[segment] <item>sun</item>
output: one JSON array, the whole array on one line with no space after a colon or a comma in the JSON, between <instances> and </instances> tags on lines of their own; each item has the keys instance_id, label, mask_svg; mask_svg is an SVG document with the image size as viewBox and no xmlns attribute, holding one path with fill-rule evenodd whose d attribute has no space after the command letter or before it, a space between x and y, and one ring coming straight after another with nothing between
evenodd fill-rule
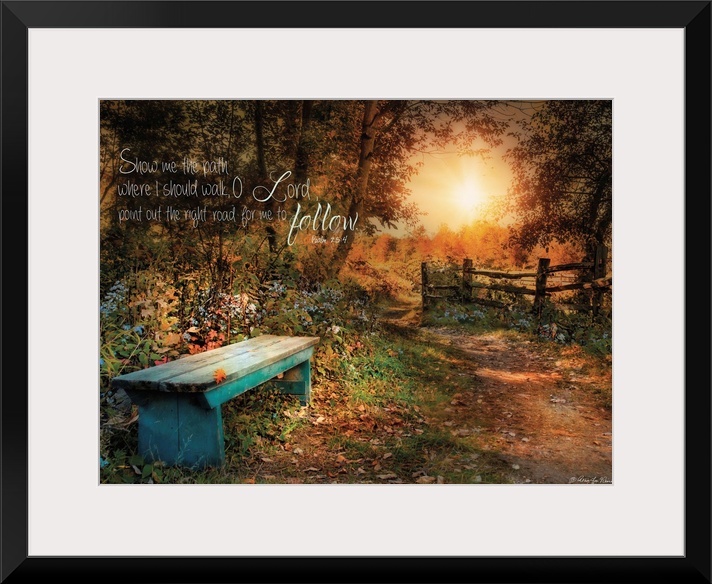
<instances>
[{"instance_id":1,"label":"sun","mask_svg":"<svg viewBox=\"0 0 712 584\"><path fill-rule=\"evenodd\" d=\"M453 188L454 199L457 206L461 211L472 212L484 202L485 197L477 181L474 177L468 177Z\"/></svg>"}]
</instances>

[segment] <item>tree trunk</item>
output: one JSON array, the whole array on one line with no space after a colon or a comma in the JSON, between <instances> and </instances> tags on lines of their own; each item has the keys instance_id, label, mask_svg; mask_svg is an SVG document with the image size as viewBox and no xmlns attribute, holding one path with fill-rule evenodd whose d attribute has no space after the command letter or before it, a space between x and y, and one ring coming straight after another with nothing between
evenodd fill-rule
<instances>
[{"instance_id":1,"label":"tree trunk","mask_svg":"<svg viewBox=\"0 0 712 584\"><path fill-rule=\"evenodd\" d=\"M375 142L375 133L374 122L378 114L378 102L374 100L368 100L365 104L360 141L360 153L356 176L355 186L352 192L347 215L354 220L358 218L363 220L368 183L372 162L372 158ZM329 272L330 277L337 275L341 269L353 245L356 233L355 231L344 230L341 243L337 246L330 263Z\"/></svg>"},{"instance_id":2,"label":"tree trunk","mask_svg":"<svg viewBox=\"0 0 712 584\"><path fill-rule=\"evenodd\" d=\"M269 177L267 169L264 144L264 115L261 101L255 100L255 125L257 164L259 176L258 184L268 187L268 181ZM271 223L266 226L267 237L270 253L274 255L277 251L276 230ZM272 197L265 204L264 211L270 211L273 218L275 214L275 202Z\"/></svg>"},{"instance_id":3,"label":"tree trunk","mask_svg":"<svg viewBox=\"0 0 712 584\"><path fill-rule=\"evenodd\" d=\"M310 125L313 100L304 100L302 103L301 122L301 126L298 137L295 154L294 169L294 180L295 184L303 184L306 182L308 170L308 154L306 146L306 136Z\"/></svg>"},{"instance_id":4,"label":"tree trunk","mask_svg":"<svg viewBox=\"0 0 712 584\"><path fill-rule=\"evenodd\" d=\"M596 188L590 201L588 214L589 218L589 225L594 226L592 235L594 239L589 242L587 251L594 257L597 247L605 244L605 235L611 223L611 206L605 199L606 188L610 183L612 174L609 168L602 173L597 182Z\"/></svg>"}]
</instances>

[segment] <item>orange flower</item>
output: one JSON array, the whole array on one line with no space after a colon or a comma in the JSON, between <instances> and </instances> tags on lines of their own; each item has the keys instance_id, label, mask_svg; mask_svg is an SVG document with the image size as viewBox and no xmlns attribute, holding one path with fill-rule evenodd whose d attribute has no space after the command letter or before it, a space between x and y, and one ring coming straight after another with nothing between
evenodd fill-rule
<instances>
[{"instance_id":1,"label":"orange flower","mask_svg":"<svg viewBox=\"0 0 712 584\"><path fill-rule=\"evenodd\" d=\"M224 369L220 368L216 370L213 374L216 384L220 383L226 379L226 373Z\"/></svg>"}]
</instances>

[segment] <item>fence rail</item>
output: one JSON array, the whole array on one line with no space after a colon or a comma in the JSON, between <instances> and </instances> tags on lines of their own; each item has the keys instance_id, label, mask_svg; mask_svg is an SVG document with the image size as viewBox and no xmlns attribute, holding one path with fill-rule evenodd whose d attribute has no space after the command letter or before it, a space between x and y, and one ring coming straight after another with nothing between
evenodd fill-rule
<instances>
[{"instance_id":1,"label":"fence rail","mask_svg":"<svg viewBox=\"0 0 712 584\"><path fill-rule=\"evenodd\" d=\"M563 302L555 303L560 307L574 310L589 311L598 314L603 302L603 294L612 288L612 277L606 275L608 267L608 249L604 246L598 246L594 262L586 261L550 266L550 258L539 258L536 272L508 272L474 268L472 259L463 259L459 284L430 284L428 262L421 263L421 283L423 310L428 310L431 299L454 298L458 297L462 301L503 309L507 308L512 304L503 301L473 296L474 290L491 290L509 293L519 296L534 296L533 309L540 315L544 300L548 296L561 292L577 290L591 290L590 304ZM494 279L533 279L534 288L507 284L475 282L472 276L482 276ZM579 272L580 281L553 285L548 285L549 275L563 272ZM436 294L432 292L450 290L455 294Z\"/></svg>"}]
</instances>

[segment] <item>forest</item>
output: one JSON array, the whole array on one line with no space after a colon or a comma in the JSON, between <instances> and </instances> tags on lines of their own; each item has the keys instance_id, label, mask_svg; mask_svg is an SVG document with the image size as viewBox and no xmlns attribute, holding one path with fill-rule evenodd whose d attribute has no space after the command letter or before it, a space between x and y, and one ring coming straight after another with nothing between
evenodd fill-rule
<instances>
[{"instance_id":1,"label":"forest","mask_svg":"<svg viewBox=\"0 0 712 584\"><path fill-rule=\"evenodd\" d=\"M100 483L337 483L440 484L611 483L612 468L612 101L606 100L496 101L459 100L102 100L100 106L99 209L100 213L99 474ZM311 400L307 406L272 382L262 383L220 405L224 434L224 464L195 467L170 463L141 451L138 438L143 406L116 387L115 379L266 336L318 337L311 360ZM216 361L216 384L223 379Z\"/></svg>"}]
</instances>

